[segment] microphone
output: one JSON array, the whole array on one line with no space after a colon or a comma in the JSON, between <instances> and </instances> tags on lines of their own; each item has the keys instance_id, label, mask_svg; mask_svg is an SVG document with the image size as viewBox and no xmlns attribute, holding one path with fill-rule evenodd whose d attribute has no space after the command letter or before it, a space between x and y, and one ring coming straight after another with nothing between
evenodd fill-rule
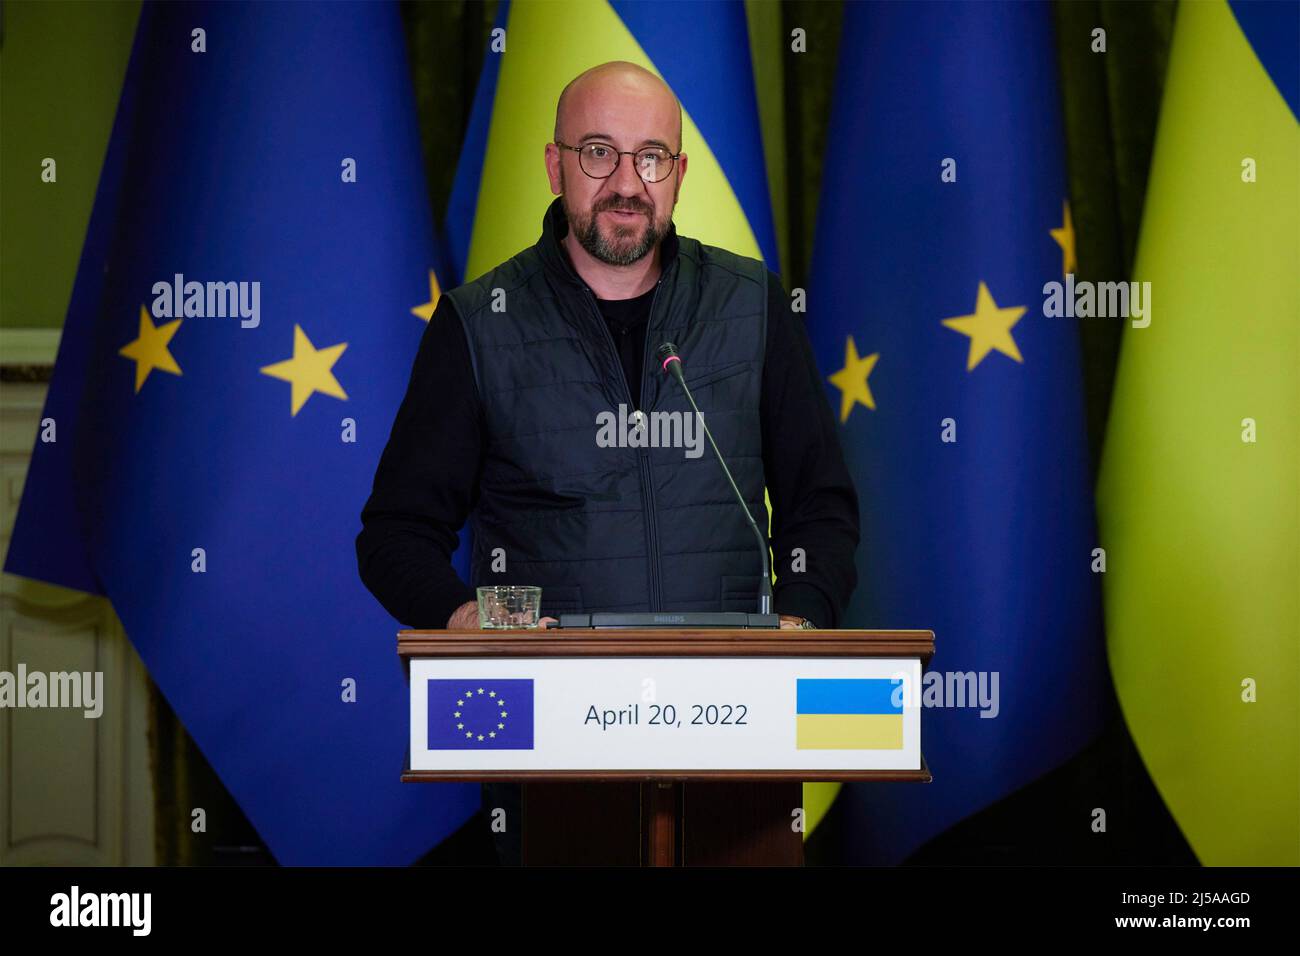
<instances>
[{"instance_id":1,"label":"microphone","mask_svg":"<svg viewBox=\"0 0 1300 956\"><path fill-rule=\"evenodd\" d=\"M714 452L756 538L761 558L761 578L759 588L759 614L772 614L772 588L768 547L763 534L756 523L717 445L684 380L681 359L674 343L666 342L661 345L657 352L663 371L672 375L681 387L697 417Z\"/></svg>"}]
</instances>

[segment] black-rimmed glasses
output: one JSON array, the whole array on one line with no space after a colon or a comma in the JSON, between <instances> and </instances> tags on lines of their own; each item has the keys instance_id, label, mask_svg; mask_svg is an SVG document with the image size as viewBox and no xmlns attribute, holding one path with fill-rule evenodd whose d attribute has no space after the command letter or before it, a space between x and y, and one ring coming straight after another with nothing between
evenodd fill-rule
<instances>
[{"instance_id":1,"label":"black-rimmed glasses","mask_svg":"<svg viewBox=\"0 0 1300 956\"><path fill-rule=\"evenodd\" d=\"M634 168L642 180L648 183L660 182L670 175L677 160L681 154L672 154L664 147L650 146L634 151L620 151L611 145L594 141L577 147L556 141L555 146L579 153L580 169L591 178L602 179L613 176L623 155L633 156Z\"/></svg>"}]
</instances>

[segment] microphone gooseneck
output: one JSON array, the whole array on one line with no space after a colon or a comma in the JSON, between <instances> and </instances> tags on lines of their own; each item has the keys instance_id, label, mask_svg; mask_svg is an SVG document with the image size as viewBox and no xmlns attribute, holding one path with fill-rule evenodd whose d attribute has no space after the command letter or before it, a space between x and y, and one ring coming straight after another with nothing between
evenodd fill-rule
<instances>
[{"instance_id":1,"label":"microphone gooseneck","mask_svg":"<svg viewBox=\"0 0 1300 956\"><path fill-rule=\"evenodd\" d=\"M674 343L664 342L657 351L663 371L671 375L681 387L702 428L755 536L761 559L761 579L759 585L759 614L772 614L772 593L770 563L767 543L732 475L684 379L681 359Z\"/></svg>"}]
</instances>

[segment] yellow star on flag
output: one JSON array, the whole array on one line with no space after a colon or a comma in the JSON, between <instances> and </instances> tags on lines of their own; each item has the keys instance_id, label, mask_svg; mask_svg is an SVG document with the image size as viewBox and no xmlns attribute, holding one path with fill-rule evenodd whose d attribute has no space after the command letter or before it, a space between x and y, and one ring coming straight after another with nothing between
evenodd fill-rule
<instances>
[{"instance_id":1,"label":"yellow star on flag","mask_svg":"<svg viewBox=\"0 0 1300 956\"><path fill-rule=\"evenodd\" d=\"M317 391L343 400L348 396L330 370L347 347L347 342L317 350L299 325L295 324L293 358L260 368L262 373L291 383L291 413L294 417L312 394Z\"/></svg>"},{"instance_id":2,"label":"yellow star on flag","mask_svg":"<svg viewBox=\"0 0 1300 956\"><path fill-rule=\"evenodd\" d=\"M973 370L991 350L995 349L1022 364L1024 362L1010 331L1026 311L1026 306L999 308L982 280L978 287L976 308L974 314L944 319L943 325L970 337L971 341L968 355L967 372Z\"/></svg>"},{"instance_id":3,"label":"yellow star on flag","mask_svg":"<svg viewBox=\"0 0 1300 956\"><path fill-rule=\"evenodd\" d=\"M150 372L155 368L178 376L182 373L167 346L182 322L177 319L160 326L155 326L146 308L141 304L139 318L139 333L136 339L120 349L119 354L135 361L135 392L139 393Z\"/></svg>"},{"instance_id":4,"label":"yellow star on flag","mask_svg":"<svg viewBox=\"0 0 1300 956\"><path fill-rule=\"evenodd\" d=\"M1059 228L1050 230L1051 237L1056 241L1063 251L1063 274L1067 275L1077 271L1076 238L1071 216L1070 207L1068 200L1063 203L1063 225Z\"/></svg>"},{"instance_id":5,"label":"yellow star on flag","mask_svg":"<svg viewBox=\"0 0 1300 956\"><path fill-rule=\"evenodd\" d=\"M439 285L433 270L429 270L430 300L425 303L411 309L411 312L425 322L429 322L435 310L441 294Z\"/></svg>"},{"instance_id":6,"label":"yellow star on flag","mask_svg":"<svg viewBox=\"0 0 1300 956\"><path fill-rule=\"evenodd\" d=\"M879 353L874 353L863 358L858 355L853 338L849 336L846 343L845 367L831 375L828 380L842 392L841 411L841 423L845 423L855 404L862 404L874 411L876 406L868 384L868 378L879 358Z\"/></svg>"}]
</instances>

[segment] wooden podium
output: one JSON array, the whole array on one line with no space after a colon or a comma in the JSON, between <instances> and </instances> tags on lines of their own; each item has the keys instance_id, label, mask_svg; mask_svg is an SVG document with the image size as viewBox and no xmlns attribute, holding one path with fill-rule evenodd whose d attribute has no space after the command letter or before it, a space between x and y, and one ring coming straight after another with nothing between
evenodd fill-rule
<instances>
[{"instance_id":1,"label":"wooden podium","mask_svg":"<svg viewBox=\"0 0 1300 956\"><path fill-rule=\"evenodd\" d=\"M803 865L803 833L792 824L801 806L803 781L930 781L931 777L920 753L919 676L935 650L932 631L700 629L405 631L398 634L398 648L411 688L411 740L402 781L516 781L522 783L522 856L524 865ZM915 695L897 714L849 719L907 727L878 749L836 749L820 738L804 748L803 710L826 710L803 703L805 686L888 689L888 675ZM527 687L528 746L475 753L475 707L473 683L491 686L499 677ZM756 699L747 703L689 702L612 707L620 689L632 687L653 698L661 681L670 695ZM605 693L610 698L599 727L578 727L588 695ZM437 686L454 683L452 697L465 694L445 717L436 702ZM431 740L433 734L459 733L469 719L466 744ZM507 711L515 733L521 718L517 702ZM480 702L496 693L478 686ZM585 724L598 709L592 702Z\"/></svg>"}]
</instances>

